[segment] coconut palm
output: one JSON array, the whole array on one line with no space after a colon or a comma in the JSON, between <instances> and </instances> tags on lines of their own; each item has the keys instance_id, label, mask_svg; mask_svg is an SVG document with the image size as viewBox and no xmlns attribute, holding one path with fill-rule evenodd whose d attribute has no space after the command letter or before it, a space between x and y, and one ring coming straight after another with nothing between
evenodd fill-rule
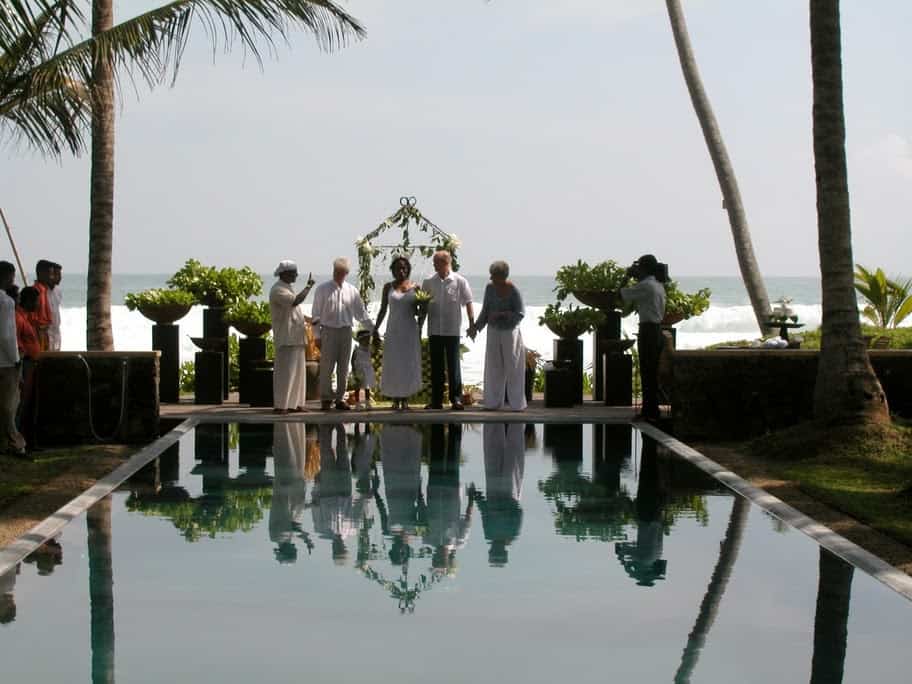
<instances>
[{"instance_id":1,"label":"coconut palm","mask_svg":"<svg viewBox=\"0 0 912 684\"><path fill-rule=\"evenodd\" d=\"M814 629L814 643L810 684L840 684L843 680L847 643L847 629L851 600L851 588L854 571L853 566L821 547L819 554L819 578Z\"/></svg>"},{"instance_id":2,"label":"coconut palm","mask_svg":"<svg viewBox=\"0 0 912 684\"><path fill-rule=\"evenodd\" d=\"M87 511L87 543L89 566L89 586L91 625L92 667L92 683L114 682L114 656L115 651L113 580L111 521L111 496L107 495Z\"/></svg>"},{"instance_id":3,"label":"coconut palm","mask_svg":"<svg viewBox=\"0 0 912 684\"><path fill-rule=\"evenodd\" d=\"M693 50L680 0L666 0L666 5L683 75L714 166L728 215L737 258L742 278L747 291L761 332L768 330L771 311L769 299L754 252L747 219L735 173L722 137L721 131L701 79Z\"/></svg>"},{"instance_id":4,"label":"coconut palm","mask_svg":"<svg viewBox=\"0 0 912 684\"><path fill-rule=\"evenodd\" d=\"M176 75L193 26L203 29L216 50L240 44L260 61L262 45L272 49L276 38L285 38L291 28L303 28L313 34L322 48L332 49L364 34L359 23L330 0L178 0L114 26L112 0L92 0L90 26L81 0L5 0L0 5L0 136L19 140L45 154L56 157L65 151L80 152L86 148L86 132L92 131L92 148L90 235L87 298L87 340L89 349L111 349L113 345L110 315L111 267L113 234L114 118L115 86L124 79L139 77L151 86Z\"/></svg>"},{"instance_id":5,"label":"coconut palm","mask_svg":"<svg viewBox=\"0 0 912 684\"><path fill-rule=\"evenodd\" d=\"M875 326L879 328L897 327L912 311L912 278L904 281L887 278L882 269L878 268L872 272L859 264L855 265L855 288L867 303L863 311L864 316Z\"/></svg>"},{"instance_id":6,"label":"coconut palm","mask_svg":"<svg viewBox=\"0 0 912 684\"><path fill-rule=\"evenodd\" d=\"M825 421L860 421L885 422L890 419L885 395L871 366L862 335L854 286L850 212L845 145L845 126L843 97L839 0L810 0L810 27L813 91L813 133L817 191L818 241L822 288L822 320L821 347L814 395L814 416Z\"/></svg>"}]
</instances>

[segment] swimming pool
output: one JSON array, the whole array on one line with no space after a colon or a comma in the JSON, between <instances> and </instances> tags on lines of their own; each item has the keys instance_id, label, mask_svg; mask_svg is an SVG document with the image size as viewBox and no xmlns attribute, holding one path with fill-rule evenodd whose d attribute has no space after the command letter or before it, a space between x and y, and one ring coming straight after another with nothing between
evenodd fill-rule
<instances>
[{"instance_id":1,"label":"swimming pool","mask_svg":"<svg viewBox=\"0 0 912 684\"><path fill-rule=\"evenodd\" d=\"M58 543L0 579L0 650L4 681L247 682L481 681L875 682L908 680L906 653L912 603L856 570L627 425L306 425L289 423L198 426L152 464L64 529Z\"/></svg>"}]
</instances>

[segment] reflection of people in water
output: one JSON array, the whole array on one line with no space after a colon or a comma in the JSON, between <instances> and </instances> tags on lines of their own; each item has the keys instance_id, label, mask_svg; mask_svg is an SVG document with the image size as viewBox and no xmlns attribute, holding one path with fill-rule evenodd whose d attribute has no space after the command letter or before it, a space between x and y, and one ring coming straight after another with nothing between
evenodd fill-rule
<instances>
[{"instance_id":1,"label":"reflection of people in water","mask_svg":"<svg viewBox=\"0 0 912 684\"><path fill-rule=\"evenodd\" d=\"M474 502L472 498L466 499L459 481L459 475L462 426L457 424L447 426L436 424L431 426L431 439L430 462L427 492L427 517L428 527L423 539L424 543L433 547L432 568L440 574L452 574L455 570L455 551L465 545L469 530Z\"/></svg>"},{"instance_id":2,"label":"reflection of people in water","mask_svg":"<svg viewBox=\"0 0 912 684\"><path fill-rule=\"evenodd\" d=\"M16 579L19 572L19 563L0 576L0 625L9 624L15 620L17 611L14 594Z\"/></svg>"},{"instance_id":3,"label":"reflection of people in water","mask_svg":"<svg viewBox=\"0 0 912 684\"><path fill-rule=\"evenodd\" d=\"M340 424L334 425L320 425L319 430L320 456L320 472L315 483L313 497L313 509L314 530L322 537L332 539L332 558L338 565L344 564L348 556L345 539L355 533L356 525L353 519L352 500L352 475L344 427ZM333 435L336 442L333 447Z\"/></svg>"},{"instance_id":4,"label":"reflection of people in water","mask_svg":"<svg viewBox=\"0 0 912 684\"><path fill-rule=\"evenodd\" d=\"M52 574L55 567L62 564L63 560L63 552L62 547L56 538L51 538L35 550L24 559L24 563L34 563L40 576L46 576Z\"/></svg>"},{"instance_id":5,"label":"reflection of people in water","mask_svg":"<svg viewBox=\"0 0 912 684\"><path fill-rule=\"evenodd\" d=\"M361 424L356 424L354 428L351 465L355 481L355 493L353 501L352 516L358 527L358 537L356 566L363 569L370 555L370 530L374 523L373 502L379 480L374 462L374 456L376 440L370 424L364 424L363 433Z\"/></svg>"},{"instance_id":6,"label":"reflection of people in water","mask_svg":"<svg viewBox=\"0 0 912 684\"><path fill-rule=\"evenodd\" d=\"M305 466L306 462L306 448L305 427L304 423L276 423L273 427L273 450L275 475L273 481L273 494L269 517L270 540L278 544L274 554L279 563L294 563L297 558L297 549L293 541L295 533L300 533L306 498Z\"/></svg>"},{"instance_id":7,"label":"reflection of people in water","mask_svg":"<svg viewBox=\"0 0 912 684\"><path fill-rule=\"evenodd\" d=\"M424 524L426 513L421 487L420 461L422 446L421 434L413 427L401 425L386 425L380 437L380 446L386 504L386 513L383 532L394 536L389 554L391 562L398 565L404 564L411 555L410 539Z\"/></svg>"},{"instance_id":8,"label":"reflection of people in water","mask_svg":"<svg viewBox=\"0 0 912 684\"><path fill-rule=\"evenodd\" d=\"M523 513L520 503L525 457L525 437L523 424L484 424L483 445L485 468L485 495L475 494L481 515L485 537L489 544L489 563L496 567L504 566L508 561L507 547L518 537L521 529Z\"/></svg>"},{"instance_id":9,"label":"reflection of people in water","mask_svg":"<svg viewBox=\"0 0 912 684\"><path fill-rule=\"evenodd\" d=\"M657 451L657 443L652 439L644 438L641 455L641 465L635 506L637 521L637 537L636 542L617 543L615 547L616 554L628 574L641 586L653 586L657 580L665 579L667 565L667 561L661 558L663 551L663 541L665 533L664 510L667 499L667 488L662 480Z\"/></svg>"}]
</instances>

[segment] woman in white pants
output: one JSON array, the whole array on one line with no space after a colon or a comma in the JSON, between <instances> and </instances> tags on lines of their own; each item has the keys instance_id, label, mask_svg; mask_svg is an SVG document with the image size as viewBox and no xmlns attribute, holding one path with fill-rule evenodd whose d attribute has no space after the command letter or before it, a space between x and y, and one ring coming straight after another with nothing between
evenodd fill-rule
<instances>
[{"instance_id":1,"label":"woman in white pants","mask_svg":"<svg viewBox=\"0 0 912 684\"><path fill-rule=\"evenodd\" d=\"M476 334L487 327L484 380L484 408L490 410L502 409L505 405L515 411L523 411L527 406L525 395L525 349L519 327L524 314L524 307L521 295L513 283L508 280L510 266L504 261L495 261L489 268L491 281L486 287L482 309L473 326L469 327L468 334L474 341Z\"/></svg>"}]
</instances>

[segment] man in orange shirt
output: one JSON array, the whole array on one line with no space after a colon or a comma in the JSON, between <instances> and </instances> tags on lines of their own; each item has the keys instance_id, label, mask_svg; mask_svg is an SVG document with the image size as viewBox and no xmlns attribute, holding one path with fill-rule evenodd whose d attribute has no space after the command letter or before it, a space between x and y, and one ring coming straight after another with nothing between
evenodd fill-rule
<instances>
[{"instance_id":1,"label":"man in orange shirt","mask_svg":"<svg viewBox=\"0 0 912 684\"><path fill-rule=\"evenodd\" d=\"M49 336L49 330L54 321L51 305L52 290L55 284L53 262L42 259L36 263L36 280L33 287L39 292L38 304L35 311L30 313L29 317L38 335L41 352L50 349Z\"/></svg>"},{"instance_id":2,"label":"man in orange shirt","mask_svg":"<svg viewBox=\"0 0 912 684\"><path fill-rule=\"evenodd\" d=\"M32 400L34 384L35 361L42 350L37 332L30 318L38 308L39 292L36 287L24 287L19 294L19 302L15 311L16 321L17 342L21 363L22 383L21 396L17 420L17 426L29 442L31 436Z\"/></svg>"}]
</instances>

